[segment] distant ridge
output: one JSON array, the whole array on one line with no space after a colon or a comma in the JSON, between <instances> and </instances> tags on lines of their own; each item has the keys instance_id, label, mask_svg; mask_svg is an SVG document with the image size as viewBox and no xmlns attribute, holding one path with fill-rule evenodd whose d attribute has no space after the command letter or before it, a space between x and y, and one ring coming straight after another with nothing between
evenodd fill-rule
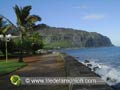
<instances>
[{"instance_id":1,"label":"distant ridge","mask_svg":"<svg viewBox=\"0 0 120 90\"><path fill-rule=\"evenodd\" d=\"M43 38L43 40L44 40L46 44L46 48L65 48L80 47L100 47L113 46L113 44L112 44L110 39L108 37L95 32L88 32L83 30L79 30L68 28L63 28L51 27L45 24L42 24L34 27L35 31L40 33Z\"/></svg>"}]
</instances>

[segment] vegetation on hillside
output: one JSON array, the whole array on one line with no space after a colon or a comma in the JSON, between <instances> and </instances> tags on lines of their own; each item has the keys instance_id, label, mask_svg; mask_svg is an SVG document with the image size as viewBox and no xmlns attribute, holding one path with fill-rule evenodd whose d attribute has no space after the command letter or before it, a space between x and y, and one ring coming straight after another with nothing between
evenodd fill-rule
<instances>
[{"instance_id":1,"label":"vegetation on hillside","mask_svg":"<svg viewBox=\"0 0 120 90\"><path fill-rule=\"evenodd\" d=\"M48 47L57 48L55 47L67 48L74 47L72 48L78 47L76 48L89 47L98 47L113 46L109 38L98 33L94 32L89 32L81 30L79 30L68 28L62 28L52 27L45 25L41 28L41 25L38 25L38 27L35 27L35 31L41 33L42 36L47 46L44 47Z\"/></svg>"},{"instance_id":2,"label":"vegetation on hillside","mask_svg":"<svg viewBox=\"0 0 120 90\"><path fill-rule=\"evenodd\" d=\"M71 43L72 42L66 41L55 41L57 42L52 42L48 44L45 45L44 48L49 49L54 49L67 48L72 48L73 47Z\"/></svg>"}]
</instances>

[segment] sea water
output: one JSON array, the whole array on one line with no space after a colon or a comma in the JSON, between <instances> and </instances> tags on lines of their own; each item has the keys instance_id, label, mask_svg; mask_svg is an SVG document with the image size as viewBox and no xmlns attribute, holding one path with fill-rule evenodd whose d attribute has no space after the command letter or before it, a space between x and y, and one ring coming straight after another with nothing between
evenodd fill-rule
<instances>
[{"instance_id":1,"label":"sea water","mask_svg":"<svg viewBox=\"0 0 120 90\"><path fill-rule=\"evenodd\" d=\"M117 89L115 90L120 90L120 47L104 47L102 48L87 48L77 49L61 50L61 51L66 53L76 58L78 61L83 62L86 60L89 60L92 65L90 68L92 69L93 68L97 66L98 66L100 67L93 71L97 74L100 75L103 80L108 84L115 87Z\"/></svg>"}]
</instances>

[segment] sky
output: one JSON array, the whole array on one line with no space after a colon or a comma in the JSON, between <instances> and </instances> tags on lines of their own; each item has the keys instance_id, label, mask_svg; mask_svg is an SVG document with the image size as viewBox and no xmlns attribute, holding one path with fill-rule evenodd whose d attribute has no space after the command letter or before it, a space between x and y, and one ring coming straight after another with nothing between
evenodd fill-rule
<instances>
[{"instance_id":1,"label":"sky","mask_svg":"<svg viewBox=\"0 0 120 90\"><path fill-rule=\"evenodd\" d=\"M38 15L42 18L42 21L39 23L44 23L50 26L59 27L71 28L75 29L88 31L91 32L97 32L109 37L114 45L119 46L120 46L120 0L0 0L0 13L9 19L15 24L16 23L16 19L15 14L13 10L13 8L16 4L23 7L23 6L30 5L32 6L31 15L33 14Z\"/></svg>"}]
</instances>

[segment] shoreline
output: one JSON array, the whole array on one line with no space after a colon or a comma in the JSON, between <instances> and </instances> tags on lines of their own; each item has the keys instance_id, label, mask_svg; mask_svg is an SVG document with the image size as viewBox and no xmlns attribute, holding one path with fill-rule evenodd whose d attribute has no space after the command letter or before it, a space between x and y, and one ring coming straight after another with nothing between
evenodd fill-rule
<instances>
[{"instance_id":1,"label":"shoreline","mask_svg":"<svg viewBox=\"0 0 120 90\"><path fill-rule=\"evenodd\" d=\"M100 76L94 72L89 69L91 68L89 68L80 62L76 59L70 55L65 54L67 53L62 53L62 57L64 60L65 68L67 76L68 77L96 77L101 79L102 80ZM101 85L75 85L73 86L73 90L82 89L86 88L88 90L115 90L105 82L105 84Z\"/></svg>"},{"instance_id":2,"label":"shoreline","mask_svg":"<svg viewBox=\"0 0 120 90\"><path fill-rule=\"evenodd\" d=\"M101 47L73 47L73 48L62 48L60 50L70 50L73 49L73 50L77 50L77 49L110 48L111 47L112 48L112 47L120 47L120 46L101 46ZM58 50L59 50L59 49Z\"/></svg>"}]
</instances>

